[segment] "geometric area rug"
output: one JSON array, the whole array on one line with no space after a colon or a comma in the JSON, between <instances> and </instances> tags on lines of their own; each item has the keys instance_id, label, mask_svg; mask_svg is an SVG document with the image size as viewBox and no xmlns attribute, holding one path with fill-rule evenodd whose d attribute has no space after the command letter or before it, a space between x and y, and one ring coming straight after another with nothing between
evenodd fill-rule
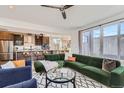
<instances>
[{"instance_id":1,"label":"geometric area rug","mask_svg":"<svg viewBox=\"0 0 124 93\"><path fill-rule=\"evenodd\" d=\"M76 77L75 82L76 88L106 88L108 87L104 85L88 77L84 75L79 73L80 72L76 72ZM41 74L41 76L38 72L37 74L34 70L33 75L33 79L34 77L37 81L37 84L38 88L44 88L45 86L45 82L46 78L45 74ZM48 87L49 88L73 88L72 82L71 84L70 82L68 83L58 84L54 83L50 83Z\"/></svg>"}]
</instances>

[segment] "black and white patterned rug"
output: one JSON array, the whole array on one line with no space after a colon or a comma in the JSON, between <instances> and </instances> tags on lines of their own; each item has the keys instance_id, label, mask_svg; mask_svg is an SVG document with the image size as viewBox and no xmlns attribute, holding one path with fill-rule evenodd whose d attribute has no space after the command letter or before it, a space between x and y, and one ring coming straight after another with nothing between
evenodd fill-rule
<instances>
[{"instance_id":1,"label":"black and white patterned rug","mask_svg":"<svg viewBox=\"0 0 124 93\"><path fill-rule=\"evenodd\" d=\"M79 73L80 72L76 72L76 80L75 85L76 83L76 88L108 88L106 86L88 77L84 75ZM40 75L39 73L33 72L33 78L36 78L37 80L38 89L39 88L44 88L46 83L46 75L44 73ZM49 84L48 88L73 88L73 84L69 82L69 83L60 84L52 83Z\"/></svg>"}]
</instances>

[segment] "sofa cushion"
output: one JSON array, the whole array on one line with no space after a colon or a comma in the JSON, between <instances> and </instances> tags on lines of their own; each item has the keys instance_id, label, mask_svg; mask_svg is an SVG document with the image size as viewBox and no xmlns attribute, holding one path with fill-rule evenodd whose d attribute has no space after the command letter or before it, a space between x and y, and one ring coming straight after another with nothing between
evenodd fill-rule
<instances>
[{"instance_id":1,"label":"sofa cushion","mask_svg":"<svg viewBox=\"0 0 124 93\"><path fill-rule=\"evenodd\" d=\"M46 55L48 56L48 60L53 61L55 61L59 59L59 55Z\"/></svg>"},{"instance_id":2,"label":"sofa cushion","mask_svg":"<svg viewBox=\"0 0 124 93\"><path fill-rule=\"evenodd\" d=\"M74 54L71 56L76 57L76 61L80 62L81 63L86 64L90 66L95 66L93 67L101 68L102 70L102 66L103 58L94 57L81 55L77 54ZM120 62L116 60L115 59L116 63L116 67L119 67L120 66Z\"/></svg>"},{"instance_id":3,"label":"sofa cushion","mask_svg":"<svg viewBox=\"0 0 124 93\"><path fill-rule=\"evenodd\" d=\"M55 61L50 62L52 61L44 61L40 60L42 61L38 61L42 63L46 71L48 71L54 68L57 68L58 67L58 63Z\"/></svg>"},{"instance_id":4,"label":"sofa cushion","mask_svg":"<svg viewBox=\"0 0 124 93\"><path fill-rule=\"evenodd\" d=\"M84 66L82 69L82 73L83 73L88 76L94 79L95 80L96 80L106 85L109 85L110 83L110 73L102 70L102 69L97 68L92 66Z\"/></svg>"},{"instance_id":5,"label":"sofa cushion","mask_svg":"<svg viewBox=\"0 0 124 93\"><path fill-rule=\"evenodd\" d=\"M46 54L48 55L44 55L45 59L45 60L54 61L60 60L64 60L65 56L65 54Z\"/></svg>"},{"instance_id":6,"label":"sofa cushion","mask_svg":"<svg viewBox=\"0 0 124 93\"><path fill-rule=\"evenodd\" d=\"M77 61L76 60L76 57L71 57L69 56L67 60L73 62Z\"/></svg>"},{"instance_id":7,"label":"sofa cushion","mask_svg":"<svg viewBox=\"0 0 124 93\"><path fill-rule=\"evenodd\" d=\"M73 57L76 57L76 61L80 62L81 63L86 64L90 66L93 66L98 68L102 68L102 64L103 60L102 58L93 57L81 55L75 54L73 54Z\"/></svg>"},{"instance_id":8,"label":"sofa cushion","mask_svg":"<svg viewBox=\"0 0 124 93\"><path fill-rule=\"evenodd\" d=\"M72 53L65 53L65 59L63 60L67 60L68 58L68 56L72 56Z\"/></svg>"},{"instance_id":9,"label":"sofa cushion","mask_svg":"<svg viewBox=\"0 0 124 93\"><path fill-rule=\"evenodd\" d=\"M34 64L35 71L38 72L43 73L41 72L46 72L46 71L42 63L38 61L35 61Z\"/></svg>"},{"instance_id":10,"label":"sofa cushion","mask_svg":"<svg viewBox=\"0 0 124 93\"><path fill-rule=\"evenodd\" d=\"M25 67L25 60L14 60L13 62L16 67Z\"/></svg>"},{"instance_id":11,"label":"sofa cushion","mask_svg":"<svg viewBox=\"0 0 124 93\"><path fill-rule=\"evenodd\" d=\"M111 71L111 82L110 80L111 84L111 87L123 87L124 85L124 66L121 66Z\"/></svg>"},{"instance_id":12,"label":"sofa cushion","mask_svg":"<svg viewBox=\"0 0 124 93\"><path fill-rule=\"evenodd\" d=\"M12 61L8 61L8 62L2 65L1 66L2 69L15 68L16 68L13 62Z\"/></svg>"},{"instance_id":13,"label":"sofa cushion","mask_svg":"<svg viewBox=\"0 0 124 93\"><path fill-rule=\"evenodd\" d=\"M59 54L59 56L60 60L64 60L65 58L65 54Z\"/></svg>"},{"instance_id":14,"label":"sofa cushion","mask_svg":"<svg viewBox=\"0 0 124 93\"><path fill-rule=\"evenodd\" d=\"M85 64L83 64L79 62L72 62L66 61L64 65L65 67L69 67L76 70L80 72L81 70L82 72L82 68L85 66L87 65Z\"/></svg>"},{"instance_id":15,"label":"sofa cushion","mask_svg":"<svg viewBox=\"0 0 124 93\"><path fill-rule=\"evenodd\" d=\"M102 65L102 70L110 72L114 69L116 68L116 61L114 60L108 59L104 59Z\"/></svg>"}]
</instances>

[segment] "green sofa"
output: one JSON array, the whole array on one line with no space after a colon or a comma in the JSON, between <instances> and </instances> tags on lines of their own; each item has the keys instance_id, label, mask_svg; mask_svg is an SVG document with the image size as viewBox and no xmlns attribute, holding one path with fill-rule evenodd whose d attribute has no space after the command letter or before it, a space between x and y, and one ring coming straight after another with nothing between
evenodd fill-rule
<instances>
[{"instance_id":1,"label":"green sofa","mask_svg":"<svg viewBox=\"0 0 124 93\"><path fill-rule=\"evenodd\" d=\"M44 54L45 60L54 61L61 61L65 59L65 54L46 54L45 56Z\"/></svg>"},{"instance_id":2,"label":"green sofa","mask_svg":"<svg viewBox=\"0 0 124 93\"><path fill-rule=\"evenodd\" d=\"M34 63L34 67L36 72L42 74L43 72L47 72L46 71L42 63L38 61L35 61Z\"/></svg>"},{"instance_id":3,"label":"green sofa","mask_svg":"<svg viewBox=\"0 0 124 93\"><path fill-rule=\"evenodd\" d=\"M58 63L59 66L57 67L63 67L64 65L65 54L46 54L45 56L44 54L45 60L48 60L52 62L53 61L59 62Z\"/></svg>"},{"instance_id":4,"label":"green sofa","mask_svg":"<svg viewBox=\"0 0 124 93\"><path fill-rule=\"evenodd\" d=\"M45 57L44 58L45 60L54 61L58 62L60 68L61 67L63 66L63 64L65 56L65 54L47 54L43 56ZM38 61L35 61L34 64L35 71L41 74L44 72L46 72L46 71L42 63L40 61L42 60Z\"/></svg>"},{"instance_id":5,"label":"green sofa","mask_svg":"<svg viewBox=\"0 0 124 93\"><path fill-rule=\"evenodd\" d=\"M75 54L71 55L74 57L76 57L76 62L70 62L66 61L65 64L66 67L69 67L89 77L109 87L116 87L114 88L123 87L124 85L124 68L123 66L119 66L121 65L119 61L115 60L116 62L116 68L110 72L107 72L102 70L102 66L103 58L100 58L87 56Z\"/></svg>"},{"instance_id":6,"label":"green sofa","mask_svg":"<svg viewBox=\"0 0 124 93\"><path fill-rule=\"evenodd\" d=\"M93 79L109 87L116 87L114 88L123 87L124 85L124 67L122 66L121 65L119 61L116 61L116 67L117 65L116 69L112 70L111 72L107 72L102 70L102 66L103 58L93 57L81 55L75 54L71 55L74 57L76 57L76 62L69 62L64 60L65 56L64 54L52 54L48 55L45 55L45 60L56 61L59 63L61 63L63 60L64 64L64 67L68 67L73 69Z\"/></svg>"}]
</instances>

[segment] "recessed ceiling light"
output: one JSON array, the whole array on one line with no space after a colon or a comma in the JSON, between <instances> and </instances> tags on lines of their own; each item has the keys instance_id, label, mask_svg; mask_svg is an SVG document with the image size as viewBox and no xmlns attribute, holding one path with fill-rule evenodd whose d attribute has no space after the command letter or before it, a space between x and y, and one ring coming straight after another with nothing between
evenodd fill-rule
<instances>
[{"instance_id":1,"label":"recessed ceiling light","mask_svg":"<svg viewBox=\"0 0 124 93\"><path fill-rule=\"evenodd\" d=\"M14 9L16 7L13 5L9 5L9 9Z\"/></svg>"}]
</instances>

